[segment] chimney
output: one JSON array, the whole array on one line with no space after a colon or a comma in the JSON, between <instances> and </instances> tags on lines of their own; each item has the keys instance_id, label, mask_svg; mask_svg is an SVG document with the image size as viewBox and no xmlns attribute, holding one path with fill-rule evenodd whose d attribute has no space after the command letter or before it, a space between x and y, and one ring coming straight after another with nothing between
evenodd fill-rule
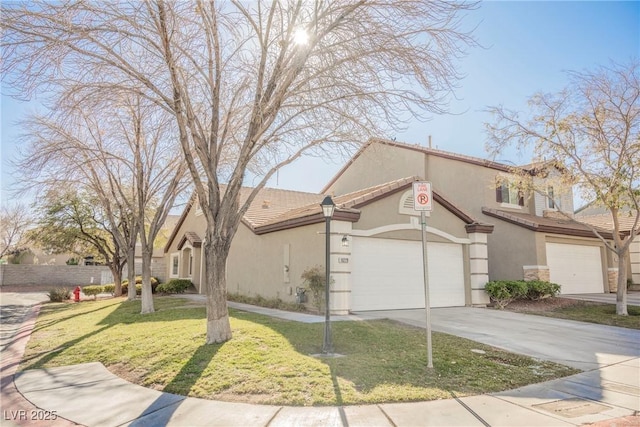
<instances>
[{"instance_id":1,"label":"chimney","mask_svg":"<svg viewBox=\"0 0 640 427\"><path fill-rule=\"evenodd\" d=\"M270 206L270 201L266 200L263 200L262 207L262 209L268 209Z\"/></svg>"}]
</instances>

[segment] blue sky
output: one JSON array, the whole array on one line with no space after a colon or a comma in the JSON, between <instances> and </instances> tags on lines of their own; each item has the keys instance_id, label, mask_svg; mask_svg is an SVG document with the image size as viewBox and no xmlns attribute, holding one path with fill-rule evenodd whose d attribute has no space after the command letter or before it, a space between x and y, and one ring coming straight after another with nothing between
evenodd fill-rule
<instances>
[{"instance_id":1,"label":"blue sky","mask_svg":"<svg viewBox=\"0 0 640 427\"><path fill-rule=\"evenodd\" d=\"M566 70L584 71L613 61L625 63L634 58L640 58L640 2L592 2L588 1L554 2L537 1L533 2L494 1L481 4L478 10L469 13L465 21L470 26L478 25L474 35L483 48L475 48L459 63L461 71L465 76L450 105L450 111L457 114L433 117L429 122L412 122L406 132L394 135L398 141L426 145L430 134L434 148L486 158L484 124L492 118L484 111L488 106L501 104L513 109L526 110L526 98L538 91L551 92L561 89L567 82ZM271 185L286 189L316 192L320 190L344 163L345 159L324 160L317 158L306 158L282 170ZM3 87L1 107L1 155L2 204L8 199L7 187L13 183L13 170L8 161L15 155L16 139L20 128L14 124L34 106L7 98ZM530 159L518 157L514 152L505 152L495 160L526 164Z\"/></svg>"}]
</instances>

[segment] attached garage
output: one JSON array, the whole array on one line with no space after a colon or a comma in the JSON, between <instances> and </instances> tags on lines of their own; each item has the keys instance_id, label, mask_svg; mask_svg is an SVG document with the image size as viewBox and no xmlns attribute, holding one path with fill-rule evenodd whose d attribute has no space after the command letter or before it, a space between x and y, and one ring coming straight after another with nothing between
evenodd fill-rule
<instances>
[{"instance_id":1,"label":"attached garage","mask_svg":"<svg viewBox=\"0 0 640 427\"><path fill-rule=\"evenodd\" d=\"M603 272L601 250L599 246L593 246L557 243L546 243L546 250L547 264L549 268L550 281L561 285L561 294L587 293L604 293Z\"/></svg>"},{"instance_id":2,"label":"attached garage","mask_svg":"<svg viewBox=\"0 0 640 427\"><path fill-rule=\"evenodd\" d=\"M421 242L367 237L353 237L352 266L351 310L356 311L425 308ZM453 243L441 243L429 242L428 247L428 260L430 297L431 307L465 306L463 248L461 244Z\"/></svg>"}]
</instances>

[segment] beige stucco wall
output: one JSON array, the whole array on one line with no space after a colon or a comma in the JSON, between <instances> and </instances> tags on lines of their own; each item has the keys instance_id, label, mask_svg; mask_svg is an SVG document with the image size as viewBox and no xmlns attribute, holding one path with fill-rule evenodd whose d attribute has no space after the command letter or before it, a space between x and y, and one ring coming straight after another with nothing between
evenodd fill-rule
<instances>
[{"instance_id":1,"label":"beige stucco wall","mask_svg":"<svg viewBox=\"0 0 640 427\"><path fill-rule=\"evenodd\" d=\"M414 150L401 149L383 144L372 143L357 157L353 161L340 177L325 192L340 195L410 176L424 177L424 154Z\"/></svg>"},{"instance_id":2,"label":"beige stucco wall","mask_svg":"<svg viewBox=\"0 0 640 427\"><path fill-rule=\"evenodd\" d=\"M202 239L204 239L204 232L206 228L206 220L203 214L196 215L196 210L194 205L190 210L180 228L178 229L174 239L165 254L165 277L168 279L172 278L171 271L172 266L171 257L172 253L180 252L177 248L180 241L186 232L194 232ZM193 252L194 258L193 273L191 277L184 276L184 274L179 274L179 278L190 278L197 290L201 280L200 267L202 256L202 248L190 248ZM184 264L188 260L181 260L181 264L179 270L182 273ZM184 247L188 248L190 247L187 242Z\"/></svg>"},{"instance_id":3,"label":"beige stucco wall","mask_svg":"<svg viewBox=\"0 0 640 427\"><path fill-rule=\"evenodd\" d=\"M521 208L496 202L496 177L509 177L508 173L485 167L460 161L429 155L426 161L427 179L432 182L435 190L440 191L442 195L476 219L480 219L484 216L481 211L482 207L525 213L533 213L533 202L530 196L525 194L525 206Z\"/></svg>"},{"instance_id":4,"label":"beige stucco wall","mask_svg":"<svg viewBox=\"0 0 640 427\"><path fill-rule=\"evenodd\" d=\"M374 202L361 208L361 215L359 221L353 224L353 230L371 230L391 224L410 224L412 218L419 219L420 215L417 211L414 215L399 214L400 203L407 191L400 191L383 199ZM433 228L437 229L458 238L467 238L467 234L462 221L438 203L434 203L432 210L427 218L427 226ZM379 234L375 237L410 240L421 240L421 235L419 231L415 230L397 230ZM447 242L450 241L436 234L430 233L428 237L430 241L439 242Z\"/></svg>"},{"instance_id":5,"label":"beige stucco wall","mask_svg":"<svg viewBox=\"0 0 640 427\"><path fill-rule=\"evenodd\" d=\"M305 269L318 265L324 266L325 258L325 246L324 223L260 235L256 235L243 224L240 225L232 244L227 264L227 286L228 292L254 296L259 295L268 298L280 298L286 301L295 301L295 288L302 285L301 275ZM287 251L289 255L288 266L290 271L285 271L285 258Z\"/></svg>"},{"instance_id":6,"label":"beige stucco wall","mask_svg":"<svg viewBox=\"0 0 640 427\"><path fill-rule=\"evenodd\" d=\"M518 226L496 219L491 222L500 222L494 229L493 233L488 235L489 280L518 280L523 278L523 265L541 265L538 257L535 233Z\"/></svg>"}]
</instances>

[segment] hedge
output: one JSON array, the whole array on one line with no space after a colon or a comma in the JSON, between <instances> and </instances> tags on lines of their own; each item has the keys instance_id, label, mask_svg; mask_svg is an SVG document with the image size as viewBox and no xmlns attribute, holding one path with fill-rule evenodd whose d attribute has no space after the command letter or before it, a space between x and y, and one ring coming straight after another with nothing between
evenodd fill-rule
<instances>
[{"instance_id":1,"label":"hedge","mask_svg":"<svg viewBox=\"0 0 640 427\"><path fill-rule=\"evenodd\" d=\"M491 281L486 284L485 289L491 299L499 309L502 309L514 300L528 298L526 299L536 300L556 296L560 291L560 285L544 281L531 281L518 280L514 281Z\"/></svg>"},{"instance_id":2,"label":"hedge","mask_svg":"<svg viewBox=\"0 0 640 427\"><path fill-rule=\"evenodd\" d=\"M180 294L185 292L188 289L194 286L190 280L186 279L173 279L168 282L158 285L157 292L166 293L176 293Z\"/></svg>"},{"instance_id":3,"label":"hedge","mask_svg":"<svg viewBox=\"0 0 640 427\"><path fill-rule=\"evenodd\" d=\"M151 277L151 281L152 293L156 293L157 287L161 282L157 277ZM141 295L141 290L142 278L141 276L136 276L136 285L137 295ZM122 292L125 296L128 292L128 279L122 280Z\"/></svg>"},{"instance_id":4,"label":"hedge","mask_svg":"<svg viewBox=\"0 0 640 427\"><path fill-rule=\"evenodd\" d=\"M71 296L71 292L69 289L62 287L64 288L56 288L50 289L47 295L49 298L51 302L62 302L66 300L69 300Z\"/></svg>"},{"instance_id":5,"label":"hedge","mask_svg":"<svg viewBox=\"0 0 640 427\"><path fill-rule=\"evenodd\" d=\"M104 290L103 286L91 285L93 286L86 286L82 288L82 291L85 295L90 296L94 296L94 300L97 299L97 295L104 292Z\"/></svg>"}]
</instances>

